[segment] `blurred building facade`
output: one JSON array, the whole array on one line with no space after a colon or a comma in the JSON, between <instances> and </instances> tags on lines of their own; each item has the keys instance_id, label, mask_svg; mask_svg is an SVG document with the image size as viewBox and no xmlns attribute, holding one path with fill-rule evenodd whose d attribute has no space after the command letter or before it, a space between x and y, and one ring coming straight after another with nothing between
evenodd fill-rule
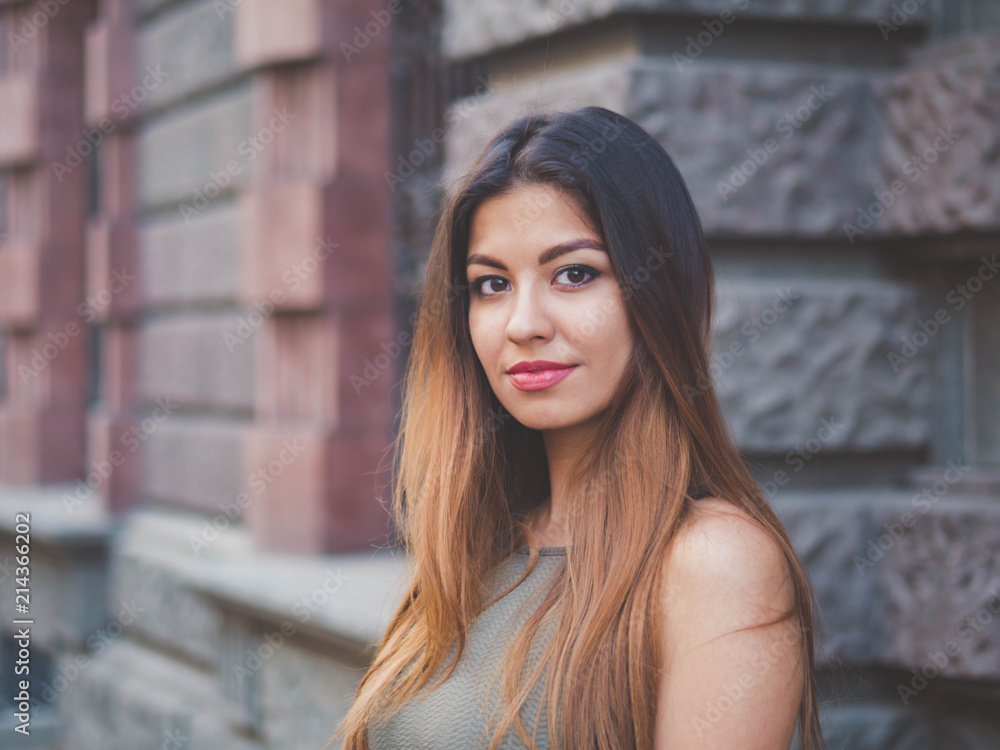
<instances>
[{"instance_id":1,"label":"blurred building facade","mask_svg":"<svg viewBox=\"0 0 1000 750\"><path fill-rule=\"evenodd\" d=\"M555 0L544 2L361 0L9 0L0 3L0 599L3 701L17 695L18 619L30 617L32 736L17 734L14 706L4 708L0 745L75 749L321 748L345 710L406 575L406 560L389 547L390 448L422 267L440 199L484 141L511 118L535 108L602 105L635 119L667 148L691 189L716 261L718 302L712 372L737 442L791 533L819 594L825 733L832 749L994 748L1000 740L1000 214L1000 9L992 2L805 0ZM19 513L30 513L30 609L18 613L14 588L24 587L15 546ZM723 698L705 716L732 708Z\"/></svg>"}]
</instances>

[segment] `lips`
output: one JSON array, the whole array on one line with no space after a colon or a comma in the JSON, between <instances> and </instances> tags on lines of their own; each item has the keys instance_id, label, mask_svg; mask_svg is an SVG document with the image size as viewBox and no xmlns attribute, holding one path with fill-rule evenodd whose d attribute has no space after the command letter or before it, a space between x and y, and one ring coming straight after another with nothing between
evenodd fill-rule
<instances>
[{"instance_id":1,"label":"lips","mask_svg":"<svg viewBox=\"0 0 1000 750\"><path fill-rule=\"evenodd\" d=\"M567 377L576 369L577 365L568 365L560 363L547 363L548 369L533 370L525 369L528 365L520 363L508 371L508 376L515 387L523 391L533 391L547 388L559 382ZM535 367L538 363L530 363L530 366ZM516 369L521 366L520 370Z\"/></svg>"},{"instance_id":2,"label":"lips","mask_svg":"<svg viewBox=\"0 0 1000 750\"><path fill-rule=\"evenodd\" d=\"M509 369L507 373L516 373L532 371L554 370L570 368L576 366L572 364L541 360L535 361L523 361L516 364Z\"/></svg>"}]
</instances>

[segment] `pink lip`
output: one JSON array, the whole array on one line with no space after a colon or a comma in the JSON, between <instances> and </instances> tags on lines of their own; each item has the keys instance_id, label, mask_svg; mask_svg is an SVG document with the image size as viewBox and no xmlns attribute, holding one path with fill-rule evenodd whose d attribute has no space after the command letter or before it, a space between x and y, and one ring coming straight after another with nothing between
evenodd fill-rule
<instances>
[{"instance_id":1,"label":"pink lip","mask_svg":"<svg viewBox=\"0 0 1000 750\"><path fill-rule=\"evenodd\" d=\"M513 385L521 391L534 391L543 389L553 385L567 377L577 366L531 372L508 373Z\"/></svg>"}]
</instances>

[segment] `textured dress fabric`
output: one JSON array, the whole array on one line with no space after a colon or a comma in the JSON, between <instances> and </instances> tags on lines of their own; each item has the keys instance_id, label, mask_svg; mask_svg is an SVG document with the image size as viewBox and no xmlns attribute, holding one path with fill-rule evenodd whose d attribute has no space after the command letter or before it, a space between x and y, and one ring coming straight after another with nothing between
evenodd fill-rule
<instances>
[{"instance_id":1,"label":"textured dress fabric","mask_svg":"<svg viewBox=\"0 0 1000 750\"><path fill-rule=\"evenodd\" d=\"M454 643L448 656L421 691L395 713L383 720L377 718L370 723L367 737L370 750L486 750L493 735L503 707L497 699L502 693L501 677L491 685L487 684L506 647L548 593L555 575L566 563L566 547L542 547L534 568L521 583L482 612L469 631L465 649L451 676L434 690L429 689L448 670L458 646ZM540 750L550 749L543 699L544 674L521 708L520 717L529 736L538 717L535 743ZM521 546L495 568L487 601L514 583L526 570L529 558L528 547ZM551 638L554 617L543 622L532 644L526 667L530 674ZM499 746L503 750L523 750L528 747L511 725Z\"/></svg>"}]
</instances>

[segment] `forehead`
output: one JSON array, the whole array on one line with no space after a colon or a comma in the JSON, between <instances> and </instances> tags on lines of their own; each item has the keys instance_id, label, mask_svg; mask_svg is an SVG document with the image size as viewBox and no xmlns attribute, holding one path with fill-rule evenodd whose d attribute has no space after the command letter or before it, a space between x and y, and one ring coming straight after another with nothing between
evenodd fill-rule
<instances>
[{"instance_id":1,"label":"forehead","mask_svg":"<svg viewBox=\"0 0 1000 750\"><path fill-rule=\"evenodd\" d=\"M580 237L599 237L589 219L565 193L552 186L544 185L526 185L483 201L475 211L471 222L468 252L472 252L473 247L497 246L499 250L512 242L520 245L545 242L551 244L561 238Z\"/></svg>"}]
</instances>

